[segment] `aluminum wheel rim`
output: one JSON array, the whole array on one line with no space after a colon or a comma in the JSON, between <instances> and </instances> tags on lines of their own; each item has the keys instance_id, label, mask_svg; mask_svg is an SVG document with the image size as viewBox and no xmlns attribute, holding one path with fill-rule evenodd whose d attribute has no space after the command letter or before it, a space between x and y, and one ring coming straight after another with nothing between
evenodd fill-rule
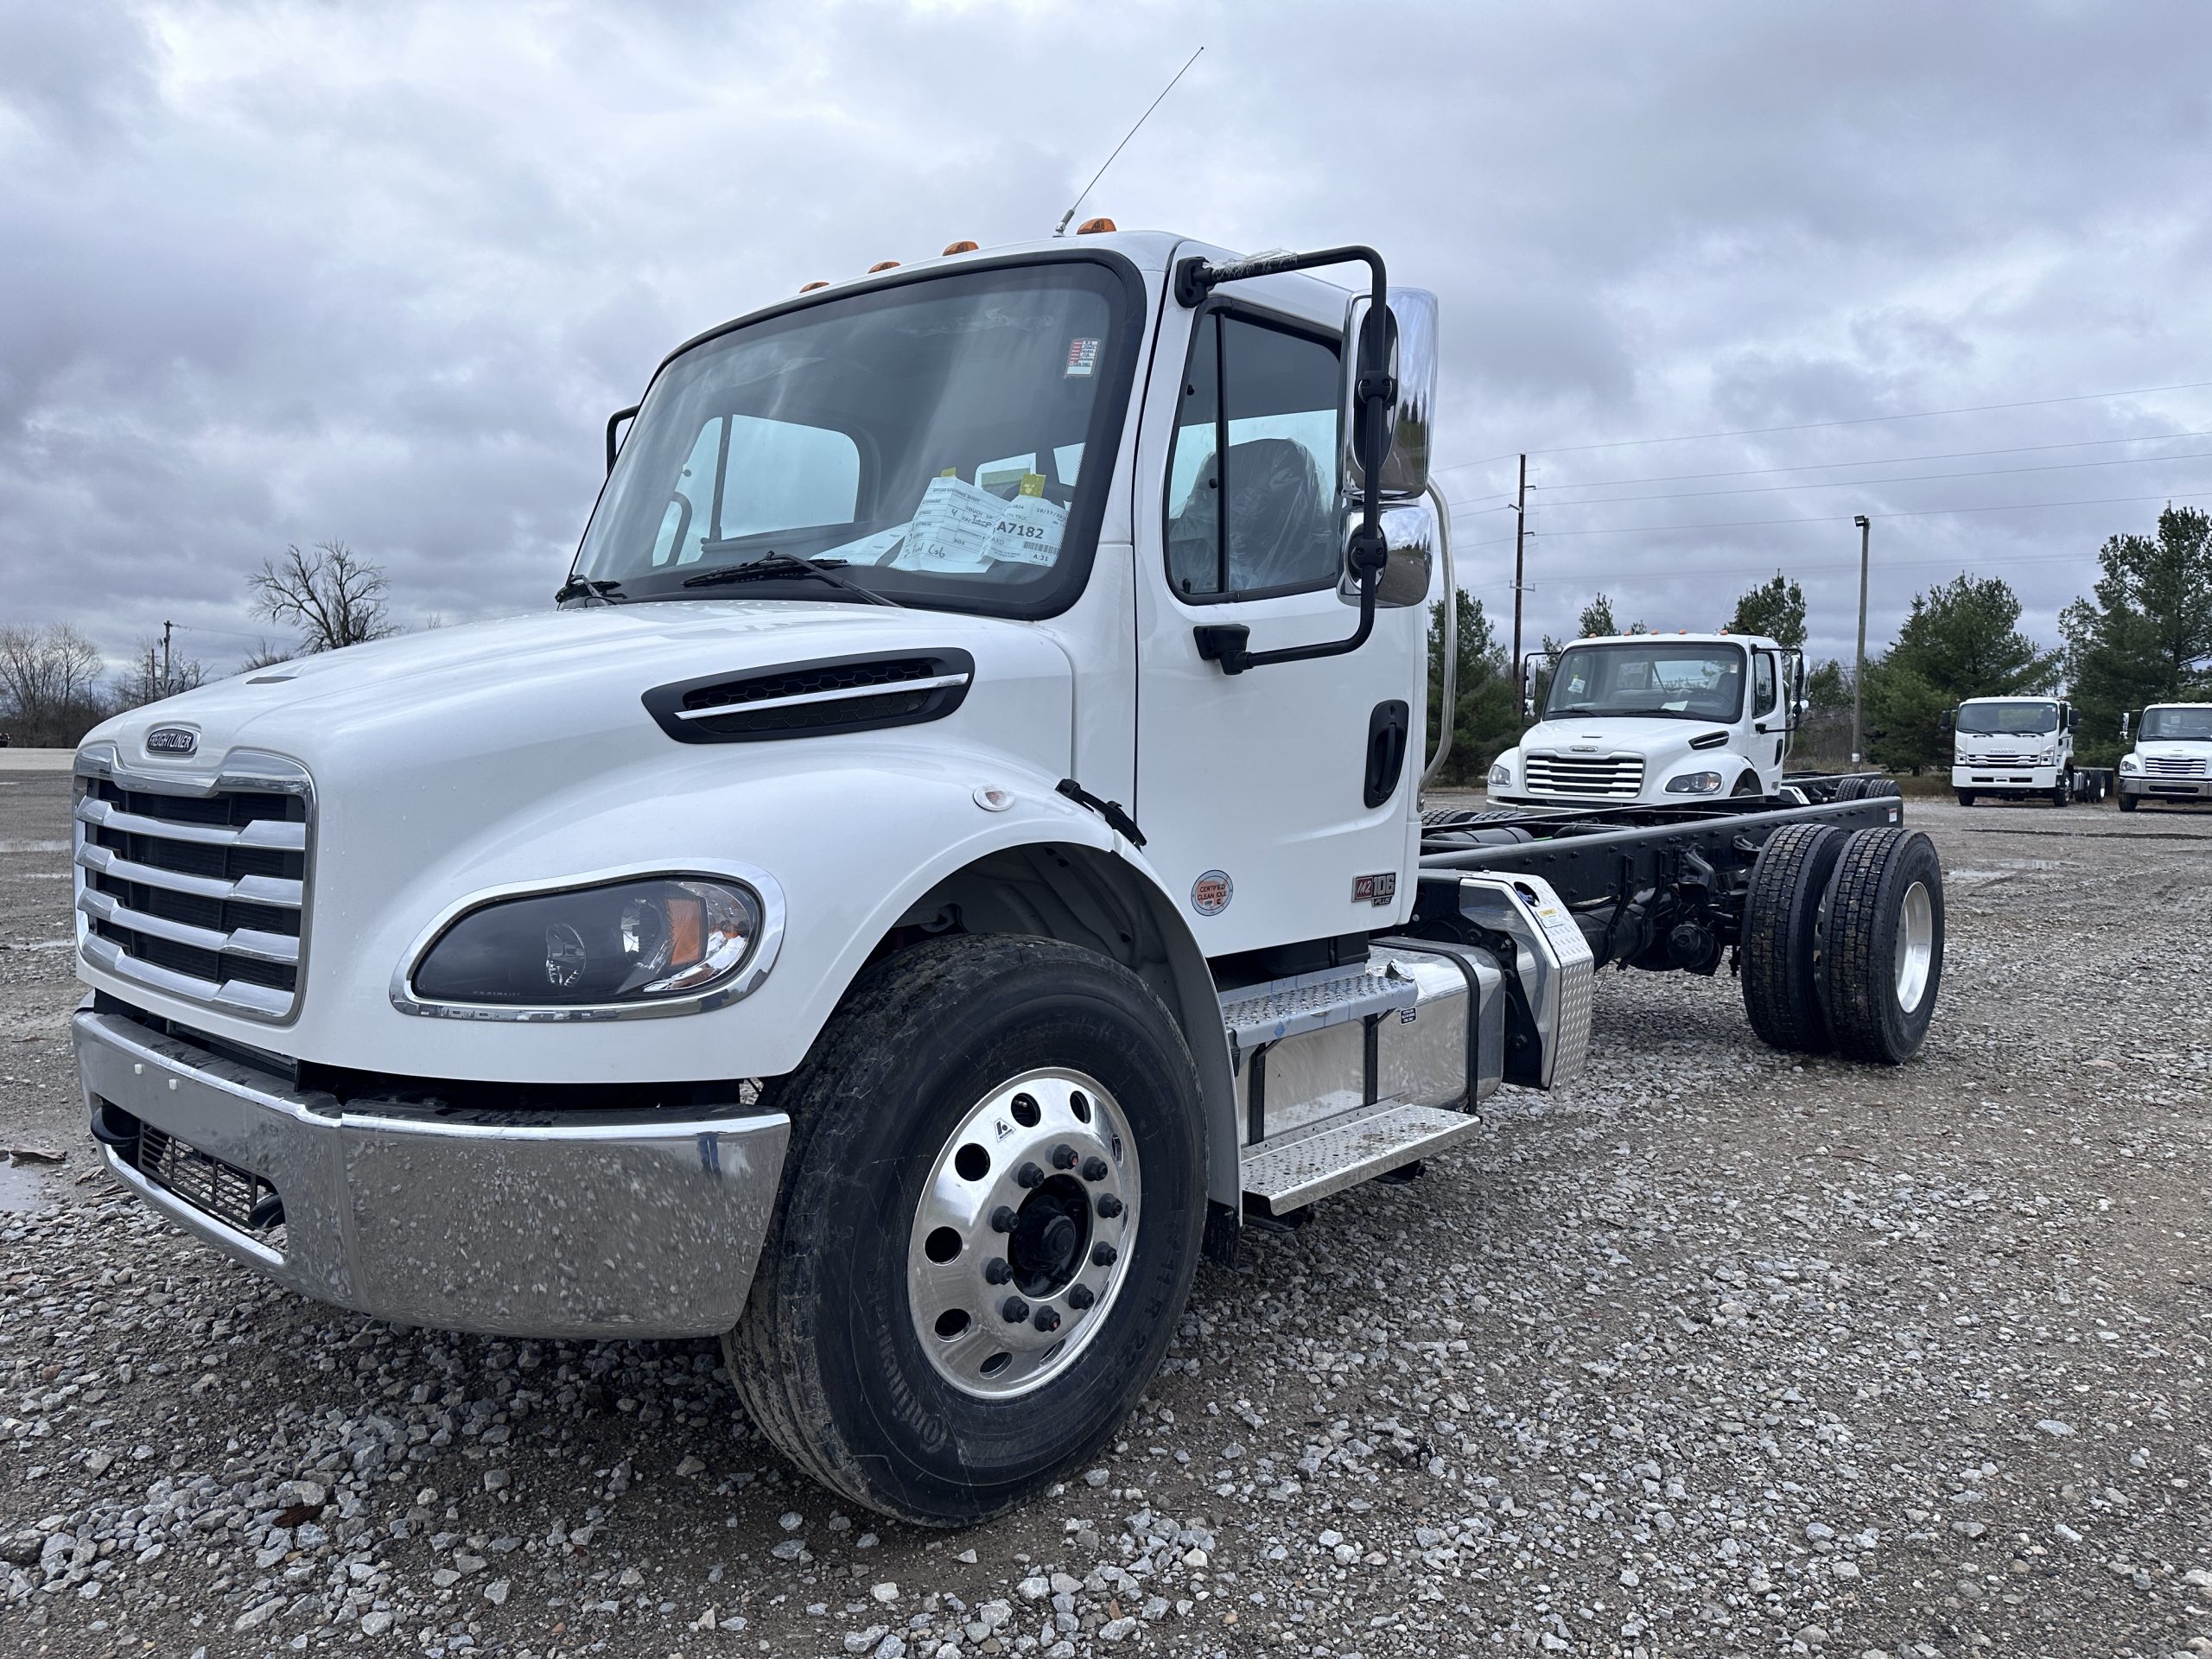
<instances>
[{"instance_id":1,"label":"aluminum wheel rim","mask_svg":"<svg viewBox=\"0 0 2212 1659\"><path fill-rule=\"evenodd\" d=\"M1916 881L1908 887L1901 904L1899 919L1899 947L1897 953L1896 987L1898 1003L1907 1014L1916 1011L1925 992L1933 960L1934 928L1932 899L1925 883Z\"/></svg>"},{"instance_id":2,"label":"aluminum wheel rim","mask_svg":"<svg viewBox=\"0 0 2212 1659\"><path fill-rule=\"evenodd\" d=\"M1135 1144L1120 1105L1093 1077L1056 1067L1025 1073L994 1089L963 1117L931 1165L909 1231L907 1291L914 1331L931 1363L944 1381L971 1396L1004 1399L1040 1388L1071 1367L1105 1321L1128 1270L1140 1217L1141 1171Z\"/></svg>"}]
</instances>

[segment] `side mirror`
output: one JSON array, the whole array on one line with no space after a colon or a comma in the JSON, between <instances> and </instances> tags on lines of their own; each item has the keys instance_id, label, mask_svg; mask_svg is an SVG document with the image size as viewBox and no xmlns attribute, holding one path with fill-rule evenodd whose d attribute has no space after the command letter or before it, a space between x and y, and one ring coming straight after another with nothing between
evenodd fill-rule
<instances>
[{"instance_id":1,"label":"side mirror","mask_svg":"<svg viewBox=\"0 0 2212 1659\"><path fill-rule=\"evenodd\" d=\"M1377 582L1376 602L1379 607L1406 607L1427 602L1432 597L1433 575L1438 560L1439 525L1435 510L1425 500L1388 505L1382 510L1381 521L1387 550L1386 562ZM1339 583L1339 595L1347 604L1359 603L1358 584L1348 563ZM1346 528L1347 538L1357 521L1355 516Z\"/></svg>"},{"instance_id":2,"label":"side mirror","mask_svg":"<svg viewBox=\"0 0 2212 1659\"><path fill-rule=\"evenodd\" d=\"M1378 365L1392 375L1395 390L1387 414L1388 447L1377 475L1381 496L1389 502L1420 499L1428 486L1438 373L1438 300L1431 291L1395 286L1388 289L1388 315L1382 344L1383 360ZM1344 428L1346 436L1343 470L1346 490L1355 496L1365 485L1366 467L1357 450L1357 388L1364 352L1357 348L1346 380ZM1363 347L1366 342L1370 296L1363 294L1351 302L1345 336Z\"/></svg>"},{"instance_id":3,"label":"side mirror","mask_svg":"<svg viewBox=\"0 0 2212 1659\"><path fill-rule=\"evenodd\" d=\"M2077 709L2071 709L2069 712L2067 729L2070 732L2078 730L2081 721L2081 711Z\"/></svg>"},{"instance_id":4,"label":"side mirror","mask_svg":"<svg viewBox=\"0 0 2212 1659\"><path fill-rule=\"evenodd\" d=\"M2120 734L2122 741L2127 741L2130 737L2132 712L2124 711L2120 716Z\"/></svg>"},{"instance_id":5,"label":"side mirror","mask_svg":"<svg viewBox=\"0 0 2212 1659\"><path fill-rule=\"evenodd\" d=\"M1941 730L1947 734L1952 733L1955 729L1955 721L1954 713L1947 710L1940 717Z\"/></svg>"},{"instance_id":6,"label":"side mirror","mask_svg":"<svg viewBox=\"0 0 2212 1659\"><path fill-rule=\"evenodd\" d=\"M620 449L620 432L622 426L634 418L639 412L639 406L632 406L615 411L608 419L606 429L606 464L607 474L611 475Z\"/></svg>"}]
</instances>

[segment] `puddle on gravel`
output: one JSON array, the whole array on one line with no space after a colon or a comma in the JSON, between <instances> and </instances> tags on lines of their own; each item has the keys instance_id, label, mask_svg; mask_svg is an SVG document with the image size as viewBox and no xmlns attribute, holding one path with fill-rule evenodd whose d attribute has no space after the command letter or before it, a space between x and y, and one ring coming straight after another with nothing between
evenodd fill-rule
<instances>
[{"instance_id":1,"label":"puddle on gravel","mask_svg":"<svg viewBox=\"0 0 2212 1659\"><path fill-rule=\"evenodd\" d=\"M45 1166L10 1162L0 1162L0 1214L33 1211L54 1201L60 1195L51 1172Z\"/></svg>"}]
</instances>

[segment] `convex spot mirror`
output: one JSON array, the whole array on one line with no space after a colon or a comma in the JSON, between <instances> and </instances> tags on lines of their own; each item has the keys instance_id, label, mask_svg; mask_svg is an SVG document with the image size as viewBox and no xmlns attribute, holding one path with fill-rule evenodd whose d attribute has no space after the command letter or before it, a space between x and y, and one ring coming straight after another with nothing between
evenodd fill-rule
<instances>
[{"instance_id":1,"label":"convex spot mirror","mask_svg":"<svg viewBox=\"0 0 2212 1659\"><path fill-rule=\"evenodd\" d=\"M1377 477L1381 497L1388 502L1414 501L1428 489L1437 379L1438 302L1434 294L1422 289L1392 286L1388 289L1387 368L1396 384L1386 424L1390 441ZM1344 462L1342 471L1347 499L1356 500L1367 479L1364 467L1356 448L1357 396L1360 351L1371 298L1363 293L1354 297L1348 308L1345 338L1349 344L1343 405Z\"/></svg>"},{"instance_id":2,"label":"convex spot mirror","mask_svg":"<svg viewBox=\"0 0 2212 1659\"><path fill-rule=\"evenodd\" d=\"M1427 502L1418 501L1385 505L1379 515L1387 548L1387 560L1376 586L1376 604L1381 607L1406 607L1427 602L1432 597L1433 575L1437 564L1440 527L1436 512ZM1339 583L1339 597L1352 606L1359 603L1359 588L1347 564ZM1356 506L1344 513L1345 541L1359 522Z\"/></svg>"}]
</instances>

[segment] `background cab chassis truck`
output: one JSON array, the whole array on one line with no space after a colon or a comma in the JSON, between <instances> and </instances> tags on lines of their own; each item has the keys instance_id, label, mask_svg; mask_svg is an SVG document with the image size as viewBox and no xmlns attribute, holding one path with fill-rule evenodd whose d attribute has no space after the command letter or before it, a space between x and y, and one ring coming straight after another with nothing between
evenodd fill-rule
<instances>
[{"instance_id":1,"label":"background cab chassis truck","mask_svg":"<svg viewBox=\"0 0 2212 1659\"><path fill-rule=\"evenodd\" d=\"M2077 798L2101 799L2107 774L2097 768L2076 768L2073 752L2081 715L2066 700L2054 697L2007 696L1968 699L1942 718L1955 744L1952 782L1961 806L1972 806L1981 795L2044 799L2063 807Z\"/></svg>"},{"instance_id":2,"label":"background cab chassis truck","mask_svg":"<svg viewBox=\"0 0 2212 1659\"><path fill-rule=\"evenodd\" d=\"M701 336L661 365L626 435L555 611L348 649L207 687L100 726L77 756L79 969L92 990L73 1027L92 1130L116 1178L190 1232L302 1293L390 1319L484 1332L578 1338L720 1334L747 1411L797 1466L855 1502L925 1524L984 1516L1088 1459L1156 1373L1202 1252L1230 1258L1247 1213L1281 1214L1466 1140L1501 1083L1551 1087L1581 1066L1599 962L1713 968L1738 951L1752 1022L1774 1040L1895 1062L1918 1046L1941 976L1941 874L1891 799L1779 813L1702 807L1514 828L1422 823L1418 804L1430 595L1455 590L1427 474L1435 308L1363 248L1248 259L1151 233L969 254L817 290ZM1309 271L1366 264L1357 294Z\"/></svg>"},{"instance_id":3,"label":"background cab chassis truck","mask_svg":"<svg viewBox=\"0 0 2212 1659\"><path fill-rule=\"evenodd\" d=\"M2145 800L2181 803L2212 799L2212 702L2152 704L2142 710L2139 722L2122 714L2121 735L2125 741L2133 729L2134 747L2120 761L2117 780L2120 810L2132 812Z\"/></svg>"},{"instance_id":4,"label":"background cab chassis truck","mask_svg":"<svg viewBox=\"0 0 2212 1659\"><path fill-rule=\"evenodd\" d=\"M1493 766L1488 779L1491 800L1518 804L1670 804L1699 799L1779 798L1802 670L1798 653L1767 639L1730 634L1681 632L1583 639L1554 656L1532 652L1524 665L1524 710L1538 721Z\"/></svg>"}]
</instances>

